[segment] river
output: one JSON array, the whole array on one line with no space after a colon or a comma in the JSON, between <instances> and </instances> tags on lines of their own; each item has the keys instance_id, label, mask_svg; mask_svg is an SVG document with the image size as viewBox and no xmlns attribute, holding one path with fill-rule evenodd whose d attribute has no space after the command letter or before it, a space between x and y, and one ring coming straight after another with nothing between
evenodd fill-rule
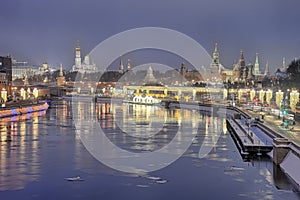
<instances>
[{"instance_id":1,"label":"river","mask_svg":"<svg viewBox=\"0 0 300 200\"><path fill-rule=\"evenodd\" d=\"M0 168L0 193L1 199L131 199L227 199L300 199L299 193L294 192L293 188L288 179L282 171L274 165L269 157L260 157L246 160L242 158L231 136L226 130L225 119L221 116L215 116L191 110L172 109L168 110L158 107L125 104L119 105L109 102L88 103L82 102L76 103L78 112L72 111L72 102L60 100L52 102L52 106L47 111L5 119L1 119L0 126L1 135ZM116 170L103 164L90 154L77 131L81 127L74 123L84 122L91 111L96 117L96 121L111 142L126 151L136 153L156 151L171 143L184 121L192 124L189 129L195 137L187 150L176 160L155 171L139 173L128 173ZM200 156L199 150L205 145L212 148L204 155ZM70 181L67 178L72 178L80 176L80 180ZM181 138L178 143L185 140ZM129 164L132 159L128 158Z\"/></svg>"}]
</instances>

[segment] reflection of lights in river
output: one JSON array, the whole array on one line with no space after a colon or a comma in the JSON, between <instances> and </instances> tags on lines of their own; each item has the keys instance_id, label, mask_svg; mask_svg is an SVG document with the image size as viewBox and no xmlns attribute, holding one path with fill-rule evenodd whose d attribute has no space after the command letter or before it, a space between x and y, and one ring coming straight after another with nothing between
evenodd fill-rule
<instances>
[{"instance_id":1,"label":"reflection of lights in river","mask_svg":"<svg viewBox=\"0 0 300 200\"><path fill-rule=\"evenodd\" d=\"M0 150L0 169L1 173L0 180L0 191L7 190L19 190L24 188L27 182L36 181L40 173L40 158L38 153L39 147L39 117L41 114L45 114L45 111L41 112L36 112L31 114L31 119L27 120L28 115L21 115L16 117L14 121L5 120L1 121L0 125L4 127L1 131Z\"/></svg>"}]
</instances>

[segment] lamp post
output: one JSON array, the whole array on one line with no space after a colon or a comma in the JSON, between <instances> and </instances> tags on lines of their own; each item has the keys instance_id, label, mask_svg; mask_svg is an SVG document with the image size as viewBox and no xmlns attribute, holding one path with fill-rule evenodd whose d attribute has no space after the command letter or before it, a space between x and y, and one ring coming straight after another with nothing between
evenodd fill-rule
<instances>
[{"instance_id":1,"label":"lamp post","mask_svg":"<svg viewBox=\"0 0 300 200\"><path fill-rule=\"evenodd\" d=\"M272 98L272 93L273 95L272 90L268 89L266 92L266 102L270 107L270 102Z\"/></svg>"},{"instance_id":2,"label":"lamp post","mask_svg":"<svg viewBox=\"0 0 300 200\"><path fill-rule=\"evenodd\" d=\"M278 119L280 118L281 107L283 98L283 93L280 89L277 93L276 91L276 106L279 108Z\"/></svg>"},{"instance_id":3,"label":"lamp post","mask_svg":"<svg viewBox=\"0 0 300 200\"><path fill-rule=\"evenodd\" d=\"M5 104L7 100L7 91L4 87L1 92L1 97L3 100L2 108L3 107L5 107Z\"/></svg>"},{"instance_id":4,"label":"lamp post","mask_svg":"<svg viewBox=\"0 0 300 200\"><path fill-rule=\"evenodd\" d=\"M256 92L253 88L250 92L250 99L252 103L255 96Z\"/></svg>"},{"instance_id":5,"label":"lamp post","mask_svg":"<svg viewBox=\"0 0 300 200\"><path fill-rule=\"evenodd\" d=\"M277 93L276 91L276 106L279 108L281 108L281 103L283 99L283 93L280 89Z\"/></svg>"},{"instance_id":6,"label":"lamp post","mask_svg":"<svg viewBox=\"0 0 300 200\"><path fill-rule=\"evenodd\" d=\"M29 99L30 98L31 90L29 87L27 90L27 99Z\"/></svg>"},{"instance_id":7,"label":"lamp post","mask_svg":"<svg viewBox=\"0 0 300 200\"><path fill-rule=\"evenodd\" d=\"M37 88L34 88L33 91L33 95L36 100L38 97L38 92Z\"/></svg>"},{"instance_id":8,"label":"lamp post","mask_svg":"<svg viewBox=\"0 0 300 200\"><path fill-rule=\"evenodd\" d=\"M238 91L238 97L239 103L241 100L241 99L243 91L244 90L240 89Z\"/></svg>"},{"instance_id":9,"label":"lamp post","mask_svg":"<svg viewBox=\"0 0 300 200\"><path fill-rule=\"evenodd\" d=\"M264 101L265 91L263 90L262 89L259 93L259 99L262 104L264 103Z\"/></svg>"},{"instance_id":10,"label":"lamp post","mask_svg":"<svg viewBox=\"0 0 300 200\"><path fill-rule=\"evenodd\" d=\"M295 114L296 109L296 105L299 101L299 92L298 92L295 90L293 90L290 94L290 105L291 109Z\"/></svg>"},{"instance_id":11,"label":"lamp post","mask_svg":"<svg viewBox=\"0 0 300 200\"><path fill-rule=\"evenodd\" d=\"M26 99L26 92L23 87L22 89L21 87L20 92L21 95L23 101L24 100Z\"/></svg>"}]
</instances>

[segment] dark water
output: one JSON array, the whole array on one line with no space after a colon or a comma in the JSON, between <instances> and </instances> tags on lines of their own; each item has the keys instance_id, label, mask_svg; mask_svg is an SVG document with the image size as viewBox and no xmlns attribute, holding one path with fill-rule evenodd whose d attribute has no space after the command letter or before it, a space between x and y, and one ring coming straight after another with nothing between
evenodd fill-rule
<instances>
[{"instance_id":1,"label":"dark water","mask_svg":"<svg viewBox=\"0 0 300 200\"><path fill-rule=\"evenodd\" d=\"M163 169L145 174L130 174L117 171L102 164L90 155L75 132L72 116L71 103L66 101L58 101L45 113L36 113L29 116L18 117L13 119L1 120L0 127L1 134L0 165L0 199L7 199L277 199L300 199L299 194L295 193L286 176L272 162L269 158L259 158L246 162L241 157L232 139L223 126L212 150L206 157L199 159L198 154L200 146L204 144L203 136L210 125L217 124L221 126L225 123L222 117L210 117L196 112L199 125L193 144L178 160ZM99 123L111 141L129 151L154 151L169 143L178 128L178 120L194 115L191 110L183 114L176 110L166 111L168 118L164 130L151 139L139 138L129 136L119 129L125 124L124 120L134 120L140 126L135 130L137 135L145 132L143 127L155 122L144 112L145 108L137 106L133 107L124 106L120 108L129 113L123 120L116 118L116 106L105 103L100 103L96 105L87 105L92 109L96 107L95 111L99 119ZM68 181L64 178L80 176L83 181ZM156 113L160 115L160 109Z\"/></svg>"}]
</instances>

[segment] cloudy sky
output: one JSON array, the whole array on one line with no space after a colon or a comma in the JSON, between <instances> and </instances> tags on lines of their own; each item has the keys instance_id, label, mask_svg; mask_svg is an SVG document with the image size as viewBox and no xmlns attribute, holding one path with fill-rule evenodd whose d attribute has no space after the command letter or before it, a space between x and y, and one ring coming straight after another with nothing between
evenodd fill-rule
<instances>
[{"instance_id":1,"label":"cloudy sky","mask_svg":"<svg viewBox=\"0 0 300 200\"><path fill-rule=\"evenodd\" d=\"M70 68L74 62L74 48L78 39L84 54L92 50L98 43L115 34L129 29L149 26L170 28L181 32L198 41L210 54L213 49L214 43L218 41L221 61L224 66L230 68L235 60L238 60L240 49L244 49L246 62L255 62L255 52L259 52L262 69L268 59L272 72L281 65L282 57L286 57L287 62L300 56L300 16L299 12L300 0L186 0L154 0L150 1L138 0L6 0L1 2L0 15L0 55L10 54L18 60L28 61L32 64L39 64L45 61L53 65L63 64L66 68Z\"/></svg>"}]
</instances>

